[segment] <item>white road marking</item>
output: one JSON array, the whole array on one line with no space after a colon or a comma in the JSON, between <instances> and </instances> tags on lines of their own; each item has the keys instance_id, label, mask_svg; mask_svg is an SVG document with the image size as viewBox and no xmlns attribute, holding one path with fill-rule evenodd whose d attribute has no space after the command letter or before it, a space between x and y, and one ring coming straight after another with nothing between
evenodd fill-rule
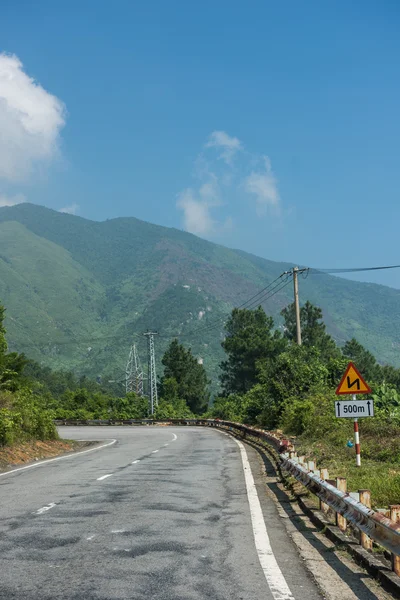
<instances>
[{"instance_id":1,"label":"white road marking","mask_svg":"<svg viewBox=\"0 0 400 600\"><path fill-rule=\"evenodd\" d=\"M51 503L47 506L45 506L37 510L35 514L42 514L46 512L55 506L56 506L56 503Z\"/></svg>"},{"instance_id":2,"label":"white road marking","mask_svg":"<svg viewBox=\"0 0 400 600\"><path fill-rule=\"evenodd\" d=\"M97 481L101 481L107 478L112 476L112 474L107 474L102 476L98 478L97 477Z\"/></svg>"},{"instance_id":3,"label":"white road marking","mask_svg":"<svg viewBox=\"0 0 400 600\"><path fill-rule=\"evenodd\" d=\"M97 447L63 456L45 460L29 465L22 467L17 468L0 474L0 478L1 477L17 472L44 465L45 464L57 461L73 458L77 456L91 452L113 445L118 440L114 439L108 443Z\"/></svg>"},{"instance_id":4,"label":"white road marking","mask_svg":"<svg viewBox=\"0 0 400 600\"><path fill-rule=\"evenodd\" d=\"M155 450L153 451L152 452L152 453L156 453L160 450Z\"/></svg>"},{"instance_id":5,"label":"white road marking","mask_svg":"<svg viewBox=\"0 0 400 600\"><path fill-rule=\"evenodd\" d=\"M240 449L245 479L247 493L250 510L254 538L256 548L261 566L274 600L295 600L291 592L273 553L266 527L259 499L245 448L241 442L235 439Z\"/></svg>"},{"instance_id":6,"label":"white road marking","mask_svg":"<svg viewBox=\"0 0 400 600\"><path fill-rule=\"evenodd\" d=\"M173 433L173 437L174 436L172 441L176 441L177 439L177 435Z\"/></svg>"},{"instance_id":7,"label":"white road marking","mask_svg":"<svg viewBox=\"0 0 400 600\"><path fill-rule=\"evenodd\" d=\"M140 462L140 459L138 459L134 461L130 464L136 464Z\"/></svg>"},{"instance_id":8,"label":"white road marking","mask_svg":"<svg viewBox=\"0 0 400 600\"><path fill-rule=\"evenodd\" d=\"M110 532L114 534L117 533L123 533L126 531L122 529L120 530L113 530Z\"/></svg>"},{"instance_id":9,"label":"white road marking","mask_svg":"<svg viewBox=\"0 0 400 600\"><path fill-rule=\"evenodd\" d=\"M165 446L163 447L166 447L170 445L167 443L163 445Z\"/></svg>"},{"instance_id":10,"label":"white road marking","mask_svg":"<svg viewBox=\"0 0 400 600\"><path fill-rule=\"evenodd\" d=\"M93 536L90 536L86 538L88 540L86 541L91 541L95 536L96 535L91 535Z\"/></svg>"}]
</instances>

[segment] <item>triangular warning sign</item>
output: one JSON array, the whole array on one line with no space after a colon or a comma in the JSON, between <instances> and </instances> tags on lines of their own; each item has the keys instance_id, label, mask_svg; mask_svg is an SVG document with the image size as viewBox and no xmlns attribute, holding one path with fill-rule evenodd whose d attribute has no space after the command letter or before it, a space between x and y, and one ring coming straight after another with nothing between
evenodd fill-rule
<instances>
[{"instance_id":1,"label":"triangular warning sign","mask_svg":"<svg viewBox=\"0 0 400 600\"><path fill-rule=\"evenodd\" d=\"M354 363L350 362L336 390L336 394L338 395L371 393L371 389L365 381L357 369Z\"/></svg>"}]
</instances>

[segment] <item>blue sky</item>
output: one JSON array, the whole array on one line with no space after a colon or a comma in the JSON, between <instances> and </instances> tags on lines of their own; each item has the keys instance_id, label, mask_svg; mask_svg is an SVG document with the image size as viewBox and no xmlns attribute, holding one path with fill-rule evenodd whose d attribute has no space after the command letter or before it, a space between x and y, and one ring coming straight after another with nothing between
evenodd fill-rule
<instances>
[{"instance_id":1,"label":"blue sky","mask_svg":"<svg viewBox=\"0 0 400 600\"><path fill-rule=\"evenodd\" d=\"M400 6L396 0L341 2L201 1L93 1L3 0L0 24L0 50L12 56L0 57L0 127L5 134L0 142L0 205L26 200L98 220L130 215L162 225L188 229L207 239L268 258L322 268L399 264L398 237L400 218L399 172L400 108ZM400 287L400 270L354 277Z\"/></svg>"}]
</instances>

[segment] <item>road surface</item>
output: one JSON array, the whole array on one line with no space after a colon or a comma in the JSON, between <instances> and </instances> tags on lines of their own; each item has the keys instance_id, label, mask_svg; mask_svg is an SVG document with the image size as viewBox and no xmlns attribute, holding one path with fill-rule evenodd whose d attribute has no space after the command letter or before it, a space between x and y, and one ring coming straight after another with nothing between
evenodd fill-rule
<instances>
[{"instance_id":1,"label":"road surface","mask_svg":"<svg viewBox=\"0 0 400 600\"><path fill-rule=\"evenodd\" d=\"M265 497L259 502L245 448L228 435L207 428L195 427L60 427L61 437L72 439L104 440L102 448L45 462L36 466L0 475L0 599L51 600L57 599L80 600L154 599L171 600L317 600L321 597L278 516L274 502Z\"/></svg>"}]
</instances>

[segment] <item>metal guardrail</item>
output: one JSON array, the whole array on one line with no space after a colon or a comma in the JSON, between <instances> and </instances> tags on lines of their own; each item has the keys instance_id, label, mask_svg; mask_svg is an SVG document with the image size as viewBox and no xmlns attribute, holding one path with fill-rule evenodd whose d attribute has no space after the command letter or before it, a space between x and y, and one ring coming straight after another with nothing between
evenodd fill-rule
<instances>
[{"instance_id":1,"label":"metal guardrail","mask_svg":"<svg viewBox=\"0 0 400 600\"><path fill-rule=\"evenodd\" d=\"M206 424L208 420L194 419L163 419L159 420L151 419L57 419L54 421L57 426L67 425L68 426L107 426L114 425L118 426L123 425L144 425L163 424L186 425L197 425Z\"/></svg>"},{"instance_id":2,"label":"metal guardrail","mask_svg":"<svg viewBox=\"0 0 400 600\"><path fill-rule=\"evenodd\" d=\"M368 508L361 503L353 499L350 495L339 490L285 455L279 455L280 464L282 468L293 476L303 485L337 513L341 514L350 523L355 527L366 534L384 548L396 555L400 556L400 524L396 523L380 513ZM278 449L281 444L281 440L278 436L264 430L233 422L220 420L200 419L174 419L162 420L144 419L136 420L132 419L124 420L60 420L54 421L58 425L148 425L166 423L177 425L204 425L214 427L223 427L243 433L267 442Z\"/></svg>"},{"instance_id":3,"label":"metal guardrail","mask_svg":"<svg viewBox=\"0 0 400 600\"><path fill-rule=\"evenodd\" d=\"M354 499L347 493L341 491L285 455L280 455L281 468L288 472L310 491L336 512L340 514L355 527L366 534L384 548L396 555L400 556L400 524L393 521L384 515L369 508ZM222 421L221 425L237 430L257 438L263 439L277 448L281 445L279 437L268 432L240 424Z\"/></svg>"}]
</instances>

